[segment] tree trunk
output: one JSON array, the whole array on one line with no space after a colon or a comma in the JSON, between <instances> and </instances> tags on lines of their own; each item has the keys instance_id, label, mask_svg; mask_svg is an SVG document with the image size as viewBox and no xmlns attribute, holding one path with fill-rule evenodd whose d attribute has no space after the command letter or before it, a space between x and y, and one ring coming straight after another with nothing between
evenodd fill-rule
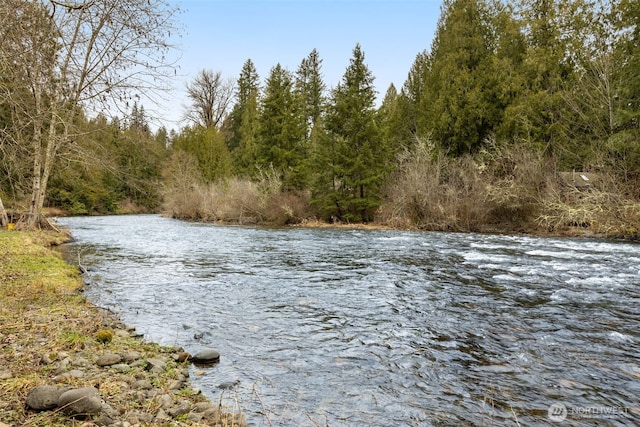
<instances>
[{"instance_id":1,"label":"tree trunk","mask_svg":"<svg viewBox=\"0 0 640 427\"><path fill-rule=\"evenodd\" d=\"M34 174L31 201L27 221L27 228L34 229L40 226L43 221L43 216L42 212L49 180L61 141L67 139L68 132L68 128L66 124L73 121L73 110L68 114L67 123L63 121L64 127L63 135L58 135L56 127L59 117L56 113L58 109L52 108L49 126L44 137L39 129L36 129L34 140ZM36 122L38 126L40 122Z\"/></svg>"},{"instance_id":2,"label":"tree trunk","mask_svg":"<svg viewBox=\"0 0 640 427\"><path fill-rule=\"evenodd\" d=\"M32 190L30 205L26 221L26 227L29 229L35 229L39 223L42 206L42 201L40 200L42 168L43 158L42 139L40 127L38 121L34 125L33 148L34 148Z\"/></svg>"},{"instance_id":3,"label":"tree trunk","mask_svg":"<svg viewBox=\"0 0 640 427\"><path fill-rule=\"evenodd\" d=\"M0 228L6 228L9 222L7 214L2 201L2 199L0 196Z\"/></svg>"}]
</instances>

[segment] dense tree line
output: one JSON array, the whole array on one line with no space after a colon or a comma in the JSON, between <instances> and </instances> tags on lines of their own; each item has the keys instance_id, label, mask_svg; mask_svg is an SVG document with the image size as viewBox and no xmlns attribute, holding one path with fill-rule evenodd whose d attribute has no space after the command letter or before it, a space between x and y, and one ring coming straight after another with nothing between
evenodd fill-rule
<instances>
[{"instance_id":1,"label":"dense tree line","mask_svg":"<svg viewBox=\"0 0 640 427\"><path fill-rule=\"evenodd\" d=\"M341 81L329 89L322 76L322 60L315 48L293 72L276 63L263 81L250 58L244 64L237 81L223 80L219 72L204 70L186 87L191 104L185 115L190 124L168 136L164 129L153 136L143 124L133 124L143 108L136 105L129 123L109 122L100 117L90 120L81 115L73 118L87 128L76 144L95 148L94 161L69 163L57 173L48 202L92 210L113 210L114 202L126 198L153 209L159 205L161 194L179 187L184 192L201 185L220 184L239 178L259 183L266 176L279 182L281 192L305 197L316 216L326 220L372 221L388 195L400 168L410 164L409 158L424 158L426 145L431 160L471 158L478 171L492 168L497 175L516 175L486 160L502 149L529 150L555 171L586 170L606 173L627 184L625 191L637 200L640 177L640 3L636 0L517 0L505 2L489 0L445 0L431 47L418 53L401 88L391 85L379 100L362 46L356 45ZM20 183L14 177L30 175L3 157L2 194L16 200ZM1 103L0 122L8 120L7 104ZM452 178L444 170L439 179ZM1 147L9 154L7 139Z\"/></svg>"},{"instance_id":2,"label":"dense tree line","mask_svg":"<svg viewBox=\"0 0 640 427\"><path fill-rule=\"evenodd\" d=\"M341 81L328 92L322 78L320 55L314 49L293 73L276 64L262 84L250 59L245 64L236 85L236 102L226 120L216 128L224 137L233 164L226 172L255 179L264 169L275 169L287 190L308 190L320 217L351 221L370 221L382 201L383 189L397 165L399 152L416 149L416 142L427 139L433 143L435 151L450 157L477 155L490 146L525 146L543 153L556 170L599 170L637 181L640 156L638 113L638 1L626 0L604 2L584 0L520 0L506 3L486 0L445 0L431 49L418 53L399 92L392 84L377 107L373 73L367 67L363 48L358 44ZM206 170L202 155L192 151ZM214 151L225 151L221 144Z\"/></svg>"}]
</instances>

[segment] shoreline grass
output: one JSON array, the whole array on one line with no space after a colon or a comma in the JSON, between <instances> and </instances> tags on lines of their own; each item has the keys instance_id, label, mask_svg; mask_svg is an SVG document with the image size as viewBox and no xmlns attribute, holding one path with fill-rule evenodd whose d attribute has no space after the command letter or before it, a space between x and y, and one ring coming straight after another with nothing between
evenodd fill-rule
<instances>
[{"instance_id":1,"label":"shoreline grass","mask_svg":"<svg viewBox=\"0 0 640 427\"><path fill-rule=\"evenodd\" d=\"M42 360L57 361L64 357L89 360L106 351L122 354L135 352L146 358L161 356L167 359L176 349L163 347L124 333L115 334L113 340L107 344L96 339L96 332L107 329L125 333L126 327L116 317L88 302L80 291L83 286L79 270L65 262L60 253L52 248L69 240L69 235L41 231L35 232L0 231L0 387L0 426L69 426L96 425L83 420L71 418L59 411L36 412L26 408L25 403L28 392L34 387L54 383L56 364ZM133 391L127 385L131 380L126 376L88 366L81 378L67 377L63 384L75 387L98 386L103 400L116 410L125 421L129 414L147 413L149 418L155 416L161 408L151 399L141 400L131 399ZM151 424L143 423L139 425L170 426L246 426L242 415L230 413L219 409L215 422L205 419L194 421L185 415L164 420L154 419ZM173 376L180 372L188 372L185 364L171 361L164 373L139 372L152 382L159 393L168 393ZM192 405L209 402L203 395L187 384L173 396Z\"/></svg>"}]
</instances>

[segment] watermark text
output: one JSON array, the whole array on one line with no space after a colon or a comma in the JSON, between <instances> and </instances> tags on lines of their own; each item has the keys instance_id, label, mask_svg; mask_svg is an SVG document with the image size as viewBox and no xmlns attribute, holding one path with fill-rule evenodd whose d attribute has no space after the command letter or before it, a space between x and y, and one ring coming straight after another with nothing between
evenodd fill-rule
<instances>
[{"instance_id":1,"label":"watermark text","mask_svg":"<svg viewBox=\"0 0 640 427\"><path fill-rule=\"evenodd\" d=\"M624 407L614 406L598 406L568 407L561 403L554 403L549 406L548 413L548 418L554 422L561 422L567 419L606 419L626 417L628 413L628 409Z\"/></svg>"}]
</instances>

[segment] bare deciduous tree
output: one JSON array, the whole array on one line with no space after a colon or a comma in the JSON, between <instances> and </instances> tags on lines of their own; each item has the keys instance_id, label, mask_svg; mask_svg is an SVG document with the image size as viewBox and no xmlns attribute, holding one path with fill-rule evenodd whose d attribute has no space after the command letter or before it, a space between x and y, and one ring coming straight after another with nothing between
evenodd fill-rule
<instances>
[{"instance_id":1,"label":"bare deciduous tree","mask_svg":"<svg viewBox=\"0 0 640 427\"><path fill-rule=\"evenodd\" d=\"M207 128L213 126L218 127L227 113L234 94L234 81L230 79L223 80L221 72L214 72L210 70L201 70L191 83L186 85L187 94L191 101L191 103L185 115L186 119L197 125Z\"/></svg>"},{"instance_id":2,"label":"bare deciduous tree","mask_svg":"<svg viewBox=\"0 0 640 427\"><path fill-rule=\"evenodd\" d=\"M164 0L65 0L4 0L0 10L0 103L10 104L14 126L11 137L20 145L31 144L32 167L31 194L25 224L27 228L37 227L42 219L42 211L49 178L61 150L72 143L76 134L74 123L81 114L127 108L130 101L142 97L153 98L166 88L176 69L169 59L171 33L177 30L174 20L178 10Z\"/></svg>"}]
</instances>

